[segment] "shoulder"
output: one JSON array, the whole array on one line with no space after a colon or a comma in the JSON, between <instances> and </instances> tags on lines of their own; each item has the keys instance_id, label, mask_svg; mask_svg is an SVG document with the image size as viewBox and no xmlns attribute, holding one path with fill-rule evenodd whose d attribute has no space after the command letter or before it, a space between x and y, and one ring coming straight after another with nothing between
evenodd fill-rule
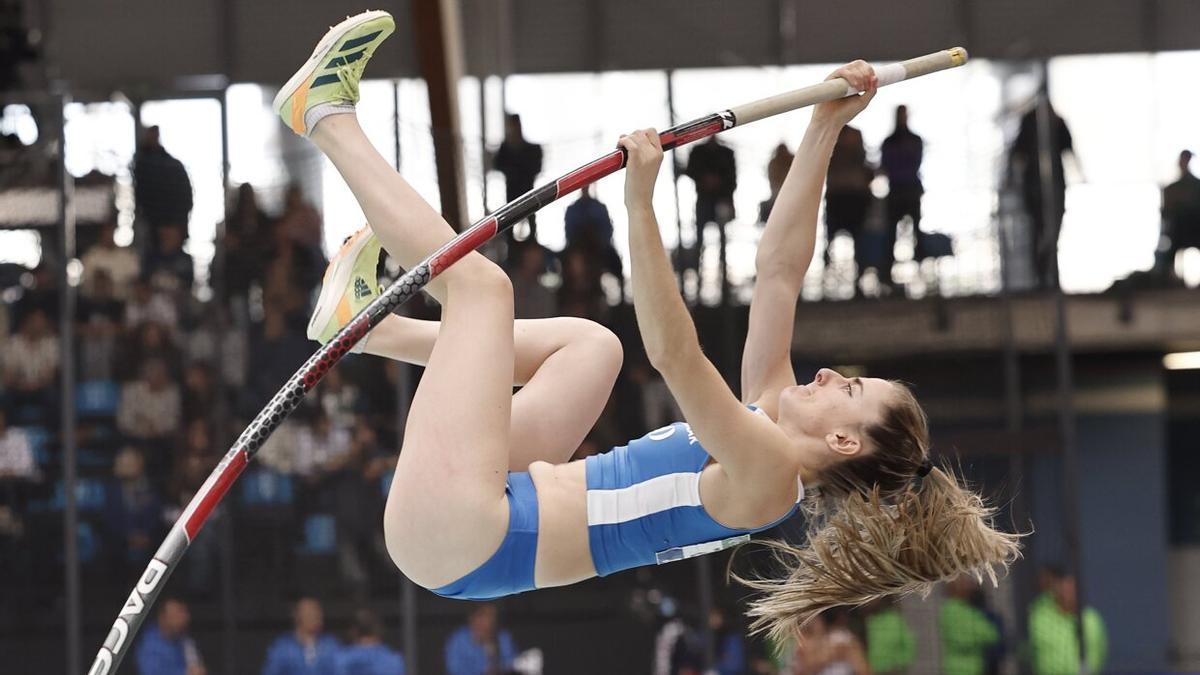
<instances>
[{"instance_id":1,"label":"shoulder","mask_svg":"<svg viewBox=\"0 0 1200 675\"><path fill-rule=\"evenodd\" d=\"M144 633L140 642L140 648L148 648L163 644L165 641L157 626L148 626Z\"/></svg>"},{"instance_id":2,"label":"shoulder","mask_svg":"<svg viewBox=\"0 0 1200 675\"><path fill-rule=\"evenodd\" d=\"M323 635L318 640L319 646L327 648L335 648L340 649L342 646L340 641L335 637L331 635Z\"/></svg>"}]
</instances>

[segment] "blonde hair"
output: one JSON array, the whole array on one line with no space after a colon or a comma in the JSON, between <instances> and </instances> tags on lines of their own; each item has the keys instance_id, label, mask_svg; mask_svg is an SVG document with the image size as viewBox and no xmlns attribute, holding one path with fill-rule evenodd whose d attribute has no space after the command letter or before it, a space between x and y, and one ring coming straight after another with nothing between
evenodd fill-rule
<instances>
[{"instance_id":1,"label":"blonde hair","mask_svg":"<svg viewBox=\"0 0 1200 675\"><path fill-rule=\"evenodd\" d=\"M967 573L996 582L997 567L1004 571L1020 554L1019 535L998 531L991 525L995 512L979 495L965 488L953 471L928 465L928 419L908 387L895 381L897 395L879 423L864 429L864 435L876 451L844 461L824 471L805 506L809 521L807 542L801 547L779 541L763 542L774 553L774 561L787 570L783 577L731 576L761 594L748 605L752 633L767 633L777 641L793 637L811 618L835 606L860 605L885 596L928 592L934 583Z\"/></svg>"}]
</instances>

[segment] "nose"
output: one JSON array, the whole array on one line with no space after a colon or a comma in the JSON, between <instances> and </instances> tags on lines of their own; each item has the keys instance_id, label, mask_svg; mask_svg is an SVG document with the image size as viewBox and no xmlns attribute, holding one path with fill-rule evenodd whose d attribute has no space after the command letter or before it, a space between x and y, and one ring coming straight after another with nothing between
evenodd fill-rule
<instances>
[{"instance_id":1,"label":"nose","mask_svg":"<svg viewBox=\"0 0 1200 675\"><path fill-rule=\"evenodd\" d=\"M821 368L816 372L815 381L818 386L822 386L838 377L838 373L828 368Z\"/></svg>"}]
</instances>

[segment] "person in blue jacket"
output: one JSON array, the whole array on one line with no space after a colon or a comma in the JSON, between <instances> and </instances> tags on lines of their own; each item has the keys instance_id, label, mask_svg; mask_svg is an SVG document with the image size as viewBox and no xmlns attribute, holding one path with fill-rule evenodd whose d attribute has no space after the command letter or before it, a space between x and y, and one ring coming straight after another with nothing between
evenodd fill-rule
<instances>
[{"instance_id":1,"label":"person in blue jacket","mask_svg":"<svg viewBox=\"0 0 1200 675\"><path fill-rule=\"evenodd\" d=\"M324 622L322 607L317 599L306 597L297 601L293 610L294 631L279 637L269 648L262 675L339 675L338 662L341 646L337 639L323 632Z\"/></svg>"},{"instance_id":2,"label":"person in blue jacket","mask_svg":"<svg viewBox=\"0 0 1200 675\"><path fill-rule=\"evenodd\" d=\"M349 643L341 652L338 659L339 665L339 675L404 675L406 670L403 656L382 641L383 630L378 616L369 609L360 609L354 615L349 638Z\"/></svg>"}]
</instances>

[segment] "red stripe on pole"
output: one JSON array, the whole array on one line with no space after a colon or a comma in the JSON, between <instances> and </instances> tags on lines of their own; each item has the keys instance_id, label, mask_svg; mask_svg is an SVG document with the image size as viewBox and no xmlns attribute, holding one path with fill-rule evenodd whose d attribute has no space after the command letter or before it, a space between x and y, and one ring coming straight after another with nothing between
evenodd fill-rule
<instances>
[{"instance_id":1,"label":"red stripe on pole","mask_svg":"<svg viewBox=\"0 0 1200 675\"><path fill-rule=\"evenodd\" d=\"M184 526L190 543L196 536L206 521L212 510L222 499L235 480L239 477L248 462L246 453L238 450L203 497Z\"/></svg>"},{"instance_id":2,"label":"red stripe on pole","mask_svg":"<svg viewBox=\"0 0 1200 675\"><path fill-rule=\"evenodd\" d=\"M433 276L439 275L449 266L477 248L496 235L498 223L495 217L489 218L472 227L447 244L442 251L434 256L430 264L430 269Z\"/></svg>"},{"instance_id":3,"label":"red stripe on pole","mask_svg":"<svg viewBox=\"0 0 1200 675\"><path fill-rule=\"evenodd\" d=\"M618 150L570 173L557 180L557 197L561 197L620 169L623 163L623 153Z\"/></svg>"},{"instance_id":4,"label":"red stripe on pole","mask_svg":"<svg viewBox=\"0 0 1200 675\"><path fill-rule=\"evenodd\" d=\"M674 147L687 144L696 140L716 134L723 130L723 122L718 119L709 124L691 129L683 133L677 135L671 132L667 132L661 135L660 140L664 146L670 145Z\"/></svg>"}]
</instances>

